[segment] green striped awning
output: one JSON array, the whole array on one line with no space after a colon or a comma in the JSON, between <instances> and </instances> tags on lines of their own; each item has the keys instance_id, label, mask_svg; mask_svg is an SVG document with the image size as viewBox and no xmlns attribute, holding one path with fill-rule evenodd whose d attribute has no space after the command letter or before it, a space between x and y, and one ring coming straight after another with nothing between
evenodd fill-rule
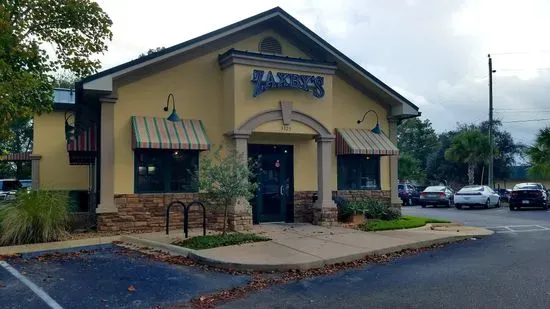
<instances>
[{"instance_id":1,"label":"green striped awning","mask_svg":"<svg viewBox=\"0 0 550 309\"><path fill-rule=\"evenodd\" d=\"M132 138L132 145L134 149L159 149L182 150L208 150L210 146L204 127L201 120L196 120L186 119L175 122L170 121L164 118L154 117L132 116L132 127L133 131Z\"/></svg>"},{"instance_id":2,"label":"green striped awning","mask_svg":"<svg viewBox=\"0 0 550 309\"><path fill-rule=\"evenodd\" d=\"M383 133L377 134L367 129L348 129L336 128L336 155L355 154L378 155L398 155L398 149Z\"/></svg>"}]
</instances>

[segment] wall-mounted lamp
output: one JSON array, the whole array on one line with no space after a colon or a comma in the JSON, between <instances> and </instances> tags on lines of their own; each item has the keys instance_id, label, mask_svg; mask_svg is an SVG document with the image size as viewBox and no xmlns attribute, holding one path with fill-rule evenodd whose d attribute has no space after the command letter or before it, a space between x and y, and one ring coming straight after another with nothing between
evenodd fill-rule
<instances>
[{"instance_id":1,"label":"wall-mounted lamp","mask_svg":"<svg viewBox=\"0 0 550 309\"><path fill-rule=\"evenodd\" d=\"M368 110L363 116L361 120L357 120L357 124L359 124L364 121L366 116L371 112L375 114L376 118L376 124L374 128L370 131L376 134L380 134L381 132L379 124L379 120L378 115L374 110Z\"/></svg>"},{"instance_id":2,"label":"wall-mounted lamp","mask_svg":"<svg viewBox=\"0 0 550 309\"><path fill-rule=\"evenodd\" d=\"M167 103L165 108L164 106L164 111L168 111L170 100L171 97L172 99L172 104L173 108L171 113L167 118L167 120L174 122L180 121L181 120L179 116L177 115L175 107L175 102L174 97L172 93L170 93L167 98Z\"/></svg>"},{"instance_id":3,"label":"wall-mounted lamp","mask_svg":"<svg viewBox=\"0 0 550 309\"><path fill-rule=\"evenodd\" d=\"M68 121L73 115L72 114L72 113L65 112L65 133L66 139L67 141L72 140L73 140L75 131L75 127L69 124Z\"/></svg>"}]
</instances>

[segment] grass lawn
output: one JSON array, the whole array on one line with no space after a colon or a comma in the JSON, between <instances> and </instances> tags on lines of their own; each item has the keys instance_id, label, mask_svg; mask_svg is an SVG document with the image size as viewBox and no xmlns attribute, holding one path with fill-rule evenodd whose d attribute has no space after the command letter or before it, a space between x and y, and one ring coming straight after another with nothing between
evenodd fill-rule
<instances>
[{"instance_id":1,"label":"grass lawn","mask_svg":"<svg viewBox=\"0 0 550 309\"><path fill-rule=\"evenodd\" d=\"M272 239L266 237L257 235L252 233L232 233L234 234L218 235L214 235L198 236L188 239L181 241L175 242L172 244L196 250L206 249L224 246L238 245L240 244L264 241L268 241Z\"/></svg>"},{"instance_id":2,"label":"grass lawn","mask_svg":"<svg viewBox=\"0 0 550 309\"><path fill-rule=\"evenodd\" d=\"M414 228L423 226L428 223L449 223L450 221L446 220L433 218L403 215L401 218L394 220L390 220L368 219L366 223L359 226L360 229L366 231L377 231L388 230L403 229Z\"/></svg>"}]
</instances>

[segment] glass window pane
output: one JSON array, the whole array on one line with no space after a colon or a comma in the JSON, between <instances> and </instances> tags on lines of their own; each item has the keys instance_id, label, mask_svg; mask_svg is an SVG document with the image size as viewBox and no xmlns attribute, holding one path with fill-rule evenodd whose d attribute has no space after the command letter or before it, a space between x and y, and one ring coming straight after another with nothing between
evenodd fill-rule
<instances>
[{"instance_id":1,"label":"glass window pane","mask_svg":"<svg viewBox=\"0 0 550 309\"><path fill-rule=\"evenodd\" d=\"M161 172L162 168L162 151L156 151L136 151L137 169L136 186L137 192L164 192L164 180Z\"/></svg>"},{"instance_id":2,"label":"glass window pane","mask_svg":"<svg viewBox=\"0 0 550 309\"><path fill-rule=\"evenodd\" d=\"M351 155L342 155L337 157L338 175L338 190L355 190L380 189L380 161L379 156Z\"/></svg>"},{"instance_id":3,"label":"glass window pane","mask_svg":"<svg viewBox=\"0 0 550 309\"><path fill-rule=\"evenodd\" d=\"M198 190L197 186L196 175L198 168L198 151L177 151L170 154L170 191L175 192L195 192Z\"/></svg>"}]
</instances>

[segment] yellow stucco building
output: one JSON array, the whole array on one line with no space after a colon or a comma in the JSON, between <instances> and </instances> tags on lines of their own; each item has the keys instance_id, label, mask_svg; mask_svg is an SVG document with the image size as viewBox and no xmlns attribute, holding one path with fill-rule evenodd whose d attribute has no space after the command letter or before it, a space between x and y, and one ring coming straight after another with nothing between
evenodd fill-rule
<instances>
[{"instance_id":1,"label":"yellow stucco building","mask_svg":"<svg viewBox=\"0 0 550 309\"><path fill-rule=\"evenodd\" d=\"M231 208L230 225L235 229L247 228L253 223L273 221L328 223L335 221L336 207L332 197L337 194L350 198L372 197L386 200L389 205L401 205L397 193L397 169L396 126L399 121L420 115L417 107L337 50L280 8L275 8L202 36L85 78L76 84L73 103L57 104L54 112L34 118L33 186L46 189L85 190L90 193L90 204L97 214L98 229L107 230L160 230L164 225L165 204L174 200L190 201L201 197L190 173L198 169L200 159L219 144L234 148L246 156L258 158L263 170L257 177L259 189L249 208L242 202ZM75 137L65 141L65 129L75 126ZM209 214L209 225L220 219Z\"/></svg>"}]
</instances>

